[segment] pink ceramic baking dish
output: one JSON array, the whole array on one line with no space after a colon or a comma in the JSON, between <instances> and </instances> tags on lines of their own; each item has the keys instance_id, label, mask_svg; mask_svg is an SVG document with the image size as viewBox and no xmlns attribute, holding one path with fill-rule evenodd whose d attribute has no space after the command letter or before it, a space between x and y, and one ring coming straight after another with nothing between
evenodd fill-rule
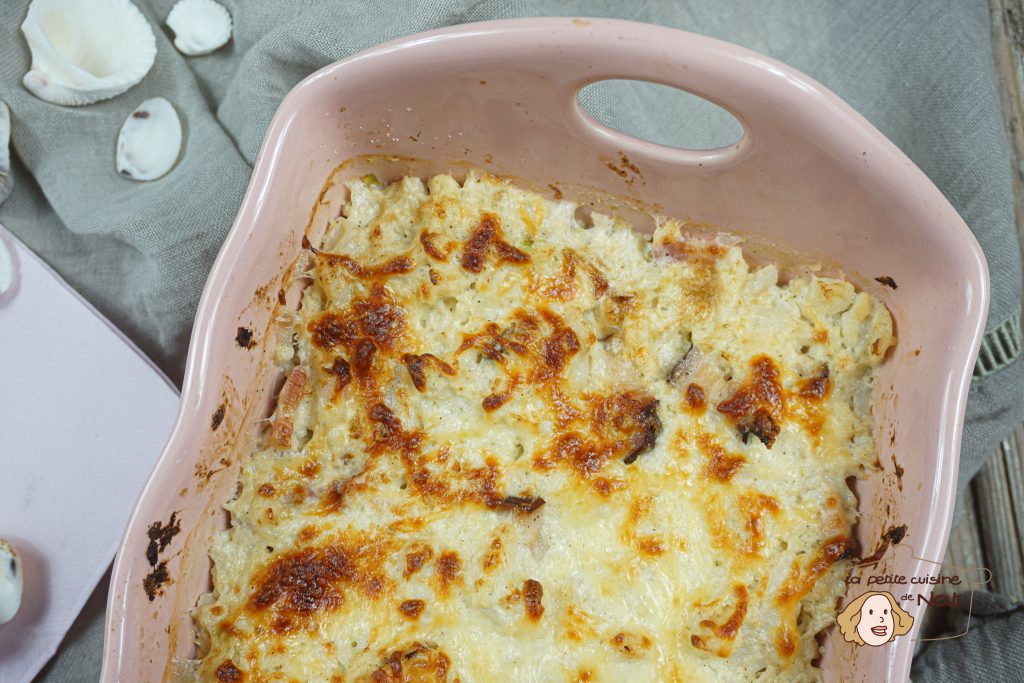
<instances>
[{"instance_id":1,"label":"pink ceramic baking dish","mask_svg":"<svg viewBox=\"0 0 1024 683\"><path fill-rule=\"evenodd\" d=\"M277 375L263 345L286 273L307 234L314 244L343 199L339 181L371 170L386 179L479 167L552 195L561 192L569 199L600 197L604 209L629 214L639 207L736 231L838 264L849 279L885 300L896 321L900 341L881 375L875 405L881 471L857 487L862 519L856 530L866 555L878 547L887 529L907 526L899 552L888 550L872 573L935 574L950 528L965 399L988 305L988 274L982 252L962 219L922 172L871 125L824 87L789 67L734 45L675 30L624 21L553 18L472 24L404 38L356 55L310 75L286 97L270 127L239 214L213 268L197 312L177 425L133 514L115 563L107 615L103 681L165 681L175 658L189 658L195 650L189 610L210 584L207 551L212 535L228 523L221 506L233 493L239 460L270 407ZM630 138L594 122L578 105L579 88L601 79L637 79L672 86L703 96L731 112L743 124L744 137L732 147L708 151L683 151ZM883 647L855 647L830 629L822 662L828 680L904 680L909 672L914 632ZM162 547L147 534L153 523L167 524L173 511L182 531ZM238 328L253 331L253 344L245 345ZM924 610L910 599L903 604L916 616ZM898 289L874 281L880 276L893 277ZM922 586L907 586L905 593L914 597Z\"/></svg>"}]
</instances>

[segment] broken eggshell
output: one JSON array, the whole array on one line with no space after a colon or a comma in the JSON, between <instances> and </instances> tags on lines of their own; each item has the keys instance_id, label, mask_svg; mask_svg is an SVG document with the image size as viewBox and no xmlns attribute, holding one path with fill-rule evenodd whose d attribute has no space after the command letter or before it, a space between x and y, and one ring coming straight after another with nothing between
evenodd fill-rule
<instances>
[{"instance_id":1,"label":"broken eggshell","mask_svg":"<svg viewBox=\"0 0 1024 683\"><path fill-rule=\"evenodd\" d=\"M0 102L0 205L4 202L11 193L13 182L11 174L10 143L11 122L9 109L5 103Z\"/></svg>"},{"instance_id":2,"label":"broken eggshell","mask_svg":"<svg viewBox=\"0 0 1024 683\"><path fill-rule=\"evenodd\" d=\"M213 0L179 0L171 10L167 17L166 24L175 34L174 46L185 55L194 56L209 54L230 41L232 30L232 22L230 14L226 8Z\"/></svg>"},{"instance_id":3,"label":"broken eggshell","mask_svg":"<svg viewBox=\"0 0 1024 683\"><path fill-rule=\"evenodd\" d=\"M137 7L128 0L33 0L21 28L28 43L32 58L32 67L23 79L24 86L38 98L57 104L75 106L87 104L119 95L142 80L154 63L156 52L155 36L149 24Z\"/></svg>"},{"instance_id":4,"label":"broken eggshell","mask_svg":"<svg viewBox=\"0 0 1024 683\"><path fill-rule=\"evenodd\" d=\"M116 150L116 166L118 173L135 180L148 181L162 177L175 165L181 149L182 131L180 120L173 106L166 98L158 97L145 100L127 117L119 133Z\"/></svg>"},{"instance_id":5,"label":"broken eggshell","mask_svg":"<svg viewBox=\"0 0 1024 683\"><path fill-rule=\"evenodd\" d=\"M23 593L23 571L21 559L18 553L7 541L0 539L0 625L12 620L21 606Z\"/></svg>"}]
</instances>

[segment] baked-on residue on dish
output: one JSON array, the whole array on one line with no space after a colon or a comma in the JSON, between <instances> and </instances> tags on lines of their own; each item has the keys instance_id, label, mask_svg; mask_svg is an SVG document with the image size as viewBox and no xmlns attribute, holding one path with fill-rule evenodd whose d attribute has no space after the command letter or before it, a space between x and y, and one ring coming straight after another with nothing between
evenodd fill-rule
<instances>
[{"instance_id":1,"label":"baked-on residue on dish","mask_svg":"<svg viewBox=\"0 0 1024 683\"><path fill-rule=\"evenodd\" d=\"M781 284L776 266L750 269L739 247L720 239L690 240L676 220L662 220L652 239L600 214L584 227L570 202L549 201L490 176L472 174L461 184L447 175L379 184L374 177L350 182L350 203L301 265L311 278L298 312L281 312L282 344L274 351L287 376L260 447L242 460L239 494L228 505L233 524L212 545L214 591L198 605L201 680L364 681L633 681L814 680L817 634L830 624L856 548L850 534L857 503L845 481L876 466L870 409L874 374L894 340L890 315L879 301L842 280L805 276Z\"/></svg>"}]
</instances>

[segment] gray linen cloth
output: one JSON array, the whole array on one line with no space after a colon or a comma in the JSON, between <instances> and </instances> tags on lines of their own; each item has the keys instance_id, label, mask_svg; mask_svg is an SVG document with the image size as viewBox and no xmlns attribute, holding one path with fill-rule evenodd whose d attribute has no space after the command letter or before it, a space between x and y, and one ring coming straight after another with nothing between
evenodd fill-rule
<instances>
[{"instance_id":1,"label":"gray linen cloth","mask_svg":"<svg viewBox=\"0 0 1024 683\"><path fill-rule=\"evenodd\" d=\"M163 23L174 0L136 0L156 29L158 50L155 66L141 84L116 99L80 108L60 108L32 97L19 83L30 62L20 30L28 0L0 2L0 96L12 109L16 190L0 210L0 220L131 336L173 379L180 380L194 310L209 268L237 210L265 130L279 102L294 84L317 68L389 39L451 24L515 16L560 15L622 17L696 31L762 51L808 73L848 101L912 158L956 206L983 246L992 273L992 301L986 343L971 391L961 459L960 492L1024 410L1024 364L1020 360L1020 258L1015 234L1009 155L993 76L987 3L983 0L956 2L896 0L868 5L835 0L724 3L718 0L603 2L531 0L428 0L396 2L361 0L222 0L234 18L234 40L213 55L191 58L178 54ZM723 121L692 102L680 103L651 87L603 85L586 92L586 104L600 119L650 139L687 144L723 139ZM913 674L916 680L1016 680L1024 657L1024 637L1013 627L1020 615L1007 606L964 639L926 647ZM114 142L123 119L143 98L164 96L176 105L186 128L186 148L177 168L159 182L137 183L119 176L113 168ZM94 681L98 676L103 595L95 595L41 680ZM963 666L963 651L986 668Z\"/></svg>"}]
</instances>

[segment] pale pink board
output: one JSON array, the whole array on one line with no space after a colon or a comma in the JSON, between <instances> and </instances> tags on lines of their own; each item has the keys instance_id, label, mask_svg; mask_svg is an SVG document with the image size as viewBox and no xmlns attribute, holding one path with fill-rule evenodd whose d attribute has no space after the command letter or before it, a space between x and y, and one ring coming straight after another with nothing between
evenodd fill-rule
<instances>
[{"instance_id":1,"label":"pale pink board","mask_svg":"<svg viewBox=\"0 0 1024 683\"><path fill-rule=\"evenodd\" d=\"M553 195L554 184L570 199L594 196L586 187L621 198L601 205L630 215L632 200L665 214L713 224L836 262L857 285L883 298L895 317L900 343L882 371L875 403L881 472L857 487L863 517L857 532L867 552L891 525L908 525L901 552L887 554L877 569L909 575L935 573L930 561L941 560L950 528L965 400L989 302L988 275L982 252L962 219L922 172L865 120L825 88L789 67L734 45L671 29L623 21L551 18L471 24L404 38L356 55L309 76L287 96L270 126L240 213L211 273L197 314L178 424L126 532L111 584L103 681L161 680L170 672L172 659L193 654L193 627L188 611L209 584L207 549L213 533L227 523L220 507L234 489L238 459L267 408L275 377L262 344L248 351L234 342L238 326L249 326L263 342L285 272L298 253L304 231L315 241L343 199L337 185L319 196L331 169L361 154L387 154L424 160L350 163L337 174L335 182L373 170L385 178L479 167ZM580 109L576 92L587 83L612 78L641 79L681 88L722 105L740 120L746 133L735 147L702 152L683 151L632 139L595 123ZM828 680L904 680L909 672L914 632L880 648L852 646L831 630L822 664ZM177 511L184 530L165 552L172 581L152 603L141 587L151 567L145 556L148 525ZM894 277L899 289L883 288L874 277ZM210 421L222 405L225 418L215 431Z\"/></svg>"},{"instance_id":2,"label":"pale pink board","mask_svg":"<svg viewBox=\"0 0 1024 683\"><path fill-rule=\"evenodd\" d=\"M0 295L0 535L15 546L23 558L24 590L22 607L12 620L0 626L0 682L28 683L51 658L111 562L138 492L149 476L171 428L180 399L173 385L130 341L11 233L0 225L0 248L10 252L14 268L14 286Z\"/></svg>"}]
</instances>

